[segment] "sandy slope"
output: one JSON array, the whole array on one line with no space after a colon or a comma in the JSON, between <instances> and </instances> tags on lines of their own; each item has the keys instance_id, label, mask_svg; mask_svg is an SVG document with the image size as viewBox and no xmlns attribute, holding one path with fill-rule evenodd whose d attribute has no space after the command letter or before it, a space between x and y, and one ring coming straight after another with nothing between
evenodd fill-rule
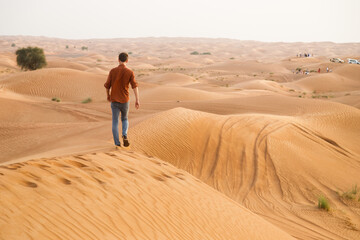
<instances>
[{"instance_id":1,"label":"sandy slope","mask_svg":"<svg viewBox=\"0 0 360 240\"><path fill-rule=\"evenodd\" d=\"M89 97L96 101L104 100L104 94L103 85L106 80L106 75L95 74L71 69L61 68L52 68L50 69L43 69L35 71L20 73L12 75L0 81L0 84L2 88L18 93L33 96L42 97L50 99L54 97L60 98L61 100L68 101L81 101Z\"/></svg>"},{"instance_id":2,"label":"sandy slope","mask_svg":"<svg viewBox=\"0 0 360 240\"><path fill-rule=\"evenodd\" d=\"M269 239L269 235L275 239L293 239L292 237L203 183L189 174L155 158L150 158L130 152L117 151L64 157L34 160L21 163L0 166L0 239L7 239L161 239Z\"/></svg>"},{"instance_id":3,"label":"sandy slope","mask_svg":"<svg viewBox=\"0 0 360 240\"><path fill-rule=\"evenodd\" d=\"M358 144L360 133L360 115L359 110L335 104L326 112L306 117L292 117L258 114L249 114L222 116L187 110L179 108L159 114L137 125L132 132L136 149L169 161L176 166L187 171L253 211L261 215L299 239L340 239L344 238L355 239L360 236L360 206L346 205L335 191L344 191L359 181L360 155ZM319 212L316 206L319 195L324 195L328 197L335 211L330 214Z\"/></svg>"}]
</instances>

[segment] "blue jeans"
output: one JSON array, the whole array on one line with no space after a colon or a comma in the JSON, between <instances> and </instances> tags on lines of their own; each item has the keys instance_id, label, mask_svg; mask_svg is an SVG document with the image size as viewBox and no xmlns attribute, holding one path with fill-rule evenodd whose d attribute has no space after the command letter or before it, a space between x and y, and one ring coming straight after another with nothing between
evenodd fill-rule
<instances>
[{"instance_id":1,"label":"blue jeans","mask_svg":"<svg viewBox=\"0 0 360 240\"><path fill-rule=\"evenodd\" d=\"M118 127L119 121L119 115L121 111L122 131L122 136L127 136L128 126L128 118L129 106L129 102L125 103L113 102L111 103L112 115L112 129L113 137L115 145L120 145L119 136L119 131Z\"/></svg>"}]
</instances>

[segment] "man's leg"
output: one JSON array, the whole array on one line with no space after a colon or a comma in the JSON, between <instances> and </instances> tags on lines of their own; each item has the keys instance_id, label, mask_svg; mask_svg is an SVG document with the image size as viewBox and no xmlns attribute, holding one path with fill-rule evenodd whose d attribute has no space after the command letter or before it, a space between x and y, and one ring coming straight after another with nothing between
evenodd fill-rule
<instances>
[{"instance_id":1,"label":"man's leg","mask_svg":"<svg viewBox=\"0 0 360 240\"><path fill-rule=\"evenodd\" d=\"M118 127L119 119L120 109L118 105L118 103L114 102L111 103L112 115L112 130L114 142L116 146L120 146L121 145L119 139L119 131Z\"/></svg>"},{"instance_id":2,"label":"man's leg","mask_svg":"<svg viewBox=\"0 0 360 240\"><path fill-rule=\"evenodd\" d=\"M129 103L129 102L125 103L122 103L120 108L121 112L122 130L122 135L125 147L129 146L129 143L127 138L128 126L129 125L128 121Z\"/></svg>"}]
</instances>

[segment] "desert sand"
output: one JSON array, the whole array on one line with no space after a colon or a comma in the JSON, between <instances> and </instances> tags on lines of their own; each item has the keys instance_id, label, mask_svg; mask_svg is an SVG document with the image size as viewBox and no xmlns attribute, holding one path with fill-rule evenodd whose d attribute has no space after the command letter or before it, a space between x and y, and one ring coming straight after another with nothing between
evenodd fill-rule
<instances>
[{"instance_id":1,"label":"desert sand","mask_svg":"<svg viewBox=\"0 0 360 240\"><path fill-rule=\"evenodd\" d=\"M269 43L223 39L161 38L72 40L41 37L1 36L0 44L0 239L360 239L360 229L360 65L329 62L334 57L360 59L360 43L335 44L330 42L312 43ZM103 85L111 68L117 66L117 54L122 51L130 52L129 67L134 70L139 86L141 108L136 111L131 101L129 138L131 143L130 149L115 149L112 141L111 128L111 111ZM16 62L15 49L34 45L44 49L48 64L45 68L34 71L21 71ZM326 211L317 207L320 195L328 199L330 210ZM305 52L314 56L306 58L296 56ZM81 103L90 97L91 103Z\"/></svg>"}]
</instances>

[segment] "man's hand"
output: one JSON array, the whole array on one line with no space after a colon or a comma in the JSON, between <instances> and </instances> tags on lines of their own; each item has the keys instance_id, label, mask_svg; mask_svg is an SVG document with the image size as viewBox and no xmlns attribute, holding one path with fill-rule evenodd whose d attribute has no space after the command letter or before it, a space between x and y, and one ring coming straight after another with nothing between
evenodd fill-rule
<instances>
[{"instance_id":1,"label":"man's hand","mask_svg":"<svg viewBox=\"0 0 360 240\"><path fill-rule=\"evenodd\" d=\"M139 101L137 100L135 103L136 110L137 109L139 109L140 105Z\"/></svg>"},{"instance_id":2,"label":"man's hand","mask_svg":"<svg viewBox=\"0 0 360 240\"><path fill-rule=\"evenodd\" d=\"M111 98L110 95L107 95L107 99L110 103L111 102Z\"/></svg>"}]
</instances>

